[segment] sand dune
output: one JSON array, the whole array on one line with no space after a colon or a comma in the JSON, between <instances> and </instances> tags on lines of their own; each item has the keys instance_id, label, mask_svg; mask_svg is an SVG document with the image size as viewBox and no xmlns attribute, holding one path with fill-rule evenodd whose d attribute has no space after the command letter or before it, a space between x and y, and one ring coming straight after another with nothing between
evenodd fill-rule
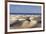
<instances>
[{"instance_id":1,"label":"sand dune","mask_svg":"<svg viewBox=\"0 0 46 34\"><path fill-rule=\"evenodd\" d=\"M22 24L18 26L15 25L16 24L14 24L17 28L30 28L36 26L36 23L37 25L38 21L41 21L41 17L39 16L11 16L10 19L11 17L10 21L13 21L12 23L10 22L12 25L14 23L16 23L17 20L21 22L17 22L19 23L17 25L20 23Z\"/></svg>"}]
</instances>

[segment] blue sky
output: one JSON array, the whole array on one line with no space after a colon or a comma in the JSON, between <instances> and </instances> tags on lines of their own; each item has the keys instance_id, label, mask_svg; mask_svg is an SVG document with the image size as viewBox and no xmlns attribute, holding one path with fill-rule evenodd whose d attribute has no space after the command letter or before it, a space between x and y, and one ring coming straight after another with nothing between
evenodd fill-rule
<instances>
[{"instance_id":1,"label":"blue sky","mask_svg":"<svg viewBox=\"0 0 46 34\"><path fill-rule=\"evenodd\" d=\"M41 6L37 6L27 5L12 5L11 3L10 8L10 13L41 13Z\"/></svg>"}]
</instances>

